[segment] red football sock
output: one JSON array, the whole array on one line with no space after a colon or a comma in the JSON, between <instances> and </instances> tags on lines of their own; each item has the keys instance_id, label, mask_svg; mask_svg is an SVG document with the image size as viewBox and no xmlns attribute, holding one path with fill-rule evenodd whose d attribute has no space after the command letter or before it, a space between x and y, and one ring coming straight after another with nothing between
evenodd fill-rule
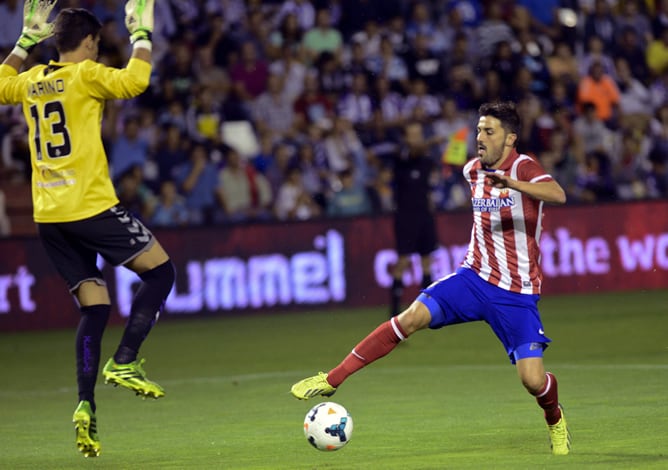
<instances>
[{"instance_id":1,"label":"red football sock","mask_svg":"<svg viewBox=\"0 0 668 470\"><path fill-rule=\"evenodd\" d=\"M337 366L329 372L327 380L333 387L337 387L349 376L358 370L386 355L395 348L395 346L407 337L396 318L394 317L390 320L383 323L358 344L355 347L349 355Z\"/></svg>"},{"instance_id":2,"label":"red football sock","mask_svg":"<svg viewBox=\"0 0 668 470\"><path fill-rule=\"evenodd\" d=\"M550 372L546 372L546 382L542 389L536 394L536 400L540 407L543 408L546 421L548 424L552 425L557 423L561 417L561 411L559 407L558 394L558 389L556 377Z\"/></svg>"}]
</instances>

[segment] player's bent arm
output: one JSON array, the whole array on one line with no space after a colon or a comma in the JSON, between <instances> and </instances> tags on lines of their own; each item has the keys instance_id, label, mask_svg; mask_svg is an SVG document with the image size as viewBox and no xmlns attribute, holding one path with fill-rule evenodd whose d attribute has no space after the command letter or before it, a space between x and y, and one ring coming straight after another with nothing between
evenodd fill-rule
<instances>
[{"instance_id":1,"label":"player's bent arm","mask_svg":"<svg viewBox=\"0 0 668 470\"><path fill-rule=\"evenodd\" d=\"M564 204L566 201L566 195L564 190L557 182L553 180L541 182L532 182L516 180L508 178L508 187L519 191L533 198L552 204Z\"/></svg>"}]
</instances>

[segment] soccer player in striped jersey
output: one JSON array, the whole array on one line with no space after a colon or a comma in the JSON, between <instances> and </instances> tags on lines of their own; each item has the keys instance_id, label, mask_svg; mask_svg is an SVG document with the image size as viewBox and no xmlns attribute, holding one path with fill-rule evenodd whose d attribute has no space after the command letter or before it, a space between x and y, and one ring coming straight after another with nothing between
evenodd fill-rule
<instances>
[{"instance_id":1,"label":"soccer player in striped jersey","mask_svg":"<svg viewBox=\"0 0 668 470\"><path fill-rule=\"evenodd\" d=\"M98 254L111 264L124 266L137 273L143 282L137 291L122 339L113 357L106 363L103 372L106 381L125 387L144 397L158 398L164 395L162 387L147 378L137 354L140 346L154 324L174 282L174 268L166 252L146 227L120 206L111 181L101 137L101 121L105 100L133 98L148 87L151 70L151 34L153 26L153 0L129 0L126 5L126 22L133 51L127 66L121 70L96 63L101 24L93 14L84 9L64 8L51 24L47 20L57 0L25 0L23 32L15 48L0 66L0 102L4 104L22 104L29 131L34 219L47 254L67 284L82 314L75 339L79 403L73 415L78 450L87 457L98 456L101 448L96 425L94 390L99 368L102 336L110 314L110 298L103 276L96 264ZM54 37L59 60L18 73L31 49L50 36Z\"/></svg>"},{"instance_id":2,"label":"soccer player in striped jersey","mask_svg":"<svg viewBox=\"0 0 668 470\"><path fill-rule=\"evenodd\" d=\"M320 372L293 385L291 391L296 398L307 399L317 395L331 396L346 378L365 366L389 353L401 342L417 331L426 328L436 329L453 324L476 321L486 321L503 344L524 386L544 411L553 454L564 455L570 452L570 439L564 414L559 402L555 375L544 370L543 352L550 340L545 334L537 307L542 281L539 259L539 242L543 203L564 204L566 197L562 187L531 157L518 153L515 146L520 130L520 119L513 102L484 103L479 109L477 132L477 156L466 164L463 171L472 191L473 223L468 251L462 264L456 271L423 289L415 301L399 315L382 324L357 345L341 363L327 373Z\"/></svg>"}]
</instances>

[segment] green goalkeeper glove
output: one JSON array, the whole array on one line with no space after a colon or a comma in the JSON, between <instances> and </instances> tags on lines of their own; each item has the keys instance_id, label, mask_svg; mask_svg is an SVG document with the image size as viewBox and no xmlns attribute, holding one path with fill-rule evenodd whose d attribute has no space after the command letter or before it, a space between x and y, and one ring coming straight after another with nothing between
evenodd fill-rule
<instances>
[{"instance_id":1,"label":"green goalkeeper glove","mask_svg":"<svg viewBox=\"0 0 668 470\"><path fill-rule=\"evenodd\" d=\"M126 15L125 22L127 28L130 34L130 42L133 44L140 40L151 41L154 21L154 0L128 0L125 6L125 11Z\"/></svg>"},{"instance_id":2,"label":"green goalkeeper glove","mask_svg":"<svg viewBox=\"0 0 668 470\"><path fill-rule=\"evenodd\" d=\"M27 54L39 43L43 41L52 35L54 25L48 22L48 18L55 5L58 0L26 0L24 4L24 15L22 33L16 45Z\"/></svg>"}]
</instances>

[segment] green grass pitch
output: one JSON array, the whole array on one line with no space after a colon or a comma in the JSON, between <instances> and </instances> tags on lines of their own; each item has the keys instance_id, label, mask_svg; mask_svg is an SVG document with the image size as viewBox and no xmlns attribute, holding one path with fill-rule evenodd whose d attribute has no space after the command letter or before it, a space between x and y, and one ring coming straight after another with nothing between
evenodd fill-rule
<instances>
[{"instance_id":1,"label":"green grass pitch","mask_svg":"<svg viewBox=\"0 0 668 470\"><path fill-rule=\"evenodd\" d=\"M668 469L668 291L544 297L540 305L546 332L554 341L546 353L546 367L557 375L574 442L571 456L552 457L541 410L523 389L497 340L484 323L460 325L437 331L421 331L389 355L350 378L331 399L346 406L354 418L355 431L350 444L338 452L318 452L305 441L301 425L308 408L322 400L296 401L287 392L294 381L333 366L363 337L387 316L384 309L314 312L166 321L157 325L142 350L149 376L166 387L164 399L143 401L127 391L99 383L97 397L102 453L98 459L84 459L75 449L71 416L76 404L73 331L0 334L1 379L0 396L0 469L21 469L515 469L572 468ZM116 326L105 334L103 361L112 353L121 333Z\"/></svg>"}]
</instances>

